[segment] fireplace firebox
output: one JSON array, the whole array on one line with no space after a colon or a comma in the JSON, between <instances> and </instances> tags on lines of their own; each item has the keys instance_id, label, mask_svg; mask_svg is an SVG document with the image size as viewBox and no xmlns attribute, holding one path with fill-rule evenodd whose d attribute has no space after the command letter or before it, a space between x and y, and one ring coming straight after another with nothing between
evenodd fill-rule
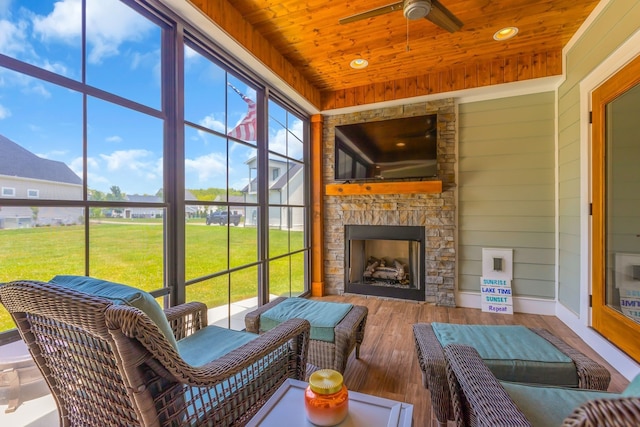
<instances>
[{"instance_id":1,"label":"fireplace firebox","mask_svg":"<svg viewBox=\"0 0 640 427\"><path fill-rule=\"evenodd\" d=\"M352 293L424 301L426 297L425 290L425 228L420 226L352 225L345 225L345 292Z\"/></svg>"}]
</instances>

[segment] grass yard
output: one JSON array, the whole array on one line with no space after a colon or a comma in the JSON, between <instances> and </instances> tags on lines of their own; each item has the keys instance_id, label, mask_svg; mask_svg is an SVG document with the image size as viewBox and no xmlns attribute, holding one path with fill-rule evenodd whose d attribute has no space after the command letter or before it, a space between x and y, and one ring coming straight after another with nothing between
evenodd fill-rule
<instances>
[{"instance_id":1,"label":"grass yard","mask_svg":"<svg viewBox=\"0 0 640 427\"><path fill-rule=\"evenodd\" d=\"M161 288L163 283L163 230L161 221L111 221L91 224L89 243L90 275L96 277L137 287L149 291ZM85 238L83 226L69 226L0 230L0 283L18 279L29 279L47 281L58 274L83 275L85 262ZM257 229L248 227L204 226L204 219L188 222L186 230L186 275L188 280L257 262ZM254 266L189 286L187 292L187 301L201 301L212 307L257 296L258 268ZM304 253L270 261L269 270L270 293L278 295L301 294L304 286ZM302 248L303 231L269 230L269 254L284 254ZM4 308L0 304L0 331L14 328L13 322Z\"/></svg>"}]
</instances>

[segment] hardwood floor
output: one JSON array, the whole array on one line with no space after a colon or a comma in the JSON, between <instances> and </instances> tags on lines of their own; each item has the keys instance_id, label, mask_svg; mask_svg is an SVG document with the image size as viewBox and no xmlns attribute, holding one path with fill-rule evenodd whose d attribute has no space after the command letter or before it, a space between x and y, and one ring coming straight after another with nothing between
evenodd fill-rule
<instances>
[{"instance_id":1,"label":"hardwood floor","mask_svg":"<svg viewBox=\"0 0 640 427\"><path fill-rule=\"evenodd\" d=\"M352 295L323 297L324 301L346 302L354 304L367 306L369 310L364 340L360 352L360 359L355 359L355 352L351 354L344 376L347 389L413 404L414 413L413 418L415 427L432 425L429 391L422 386L421 373L416 356L412 328L412 324L424 322L444 322L474 324L521 324L528 327L538 327L545 328L609 369L612 375L609 391L621 392L629 382L589 347L572 331L556 317L526 314L503 315L483 312L477 309L439 307L430 304Z\"/></svg>"}]
</instances>

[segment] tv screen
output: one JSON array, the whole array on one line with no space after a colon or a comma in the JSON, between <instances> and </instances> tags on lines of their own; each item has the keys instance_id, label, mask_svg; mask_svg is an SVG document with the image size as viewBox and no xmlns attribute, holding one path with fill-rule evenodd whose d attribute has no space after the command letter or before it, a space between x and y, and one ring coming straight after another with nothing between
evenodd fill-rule
<instances>
[{"instance_id":1,"label":"tv screen","mask_svg":"<svg viewBox=\"0 0 640 427\"><path fill-rule=\"evenodd\" d=\"M335 180L343 181L360 180L398 180L410 178L429 178L437 176L437 114L344 125L335 126Z\"/></svg>"}]
</instances>

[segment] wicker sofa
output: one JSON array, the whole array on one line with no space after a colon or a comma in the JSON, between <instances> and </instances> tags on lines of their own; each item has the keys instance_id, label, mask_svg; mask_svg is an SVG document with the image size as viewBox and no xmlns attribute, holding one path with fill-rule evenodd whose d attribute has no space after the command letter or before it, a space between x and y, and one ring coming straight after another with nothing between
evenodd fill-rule
<instances>
[{"instance_id":1,"label":"wicker sofa","mask_svg":"<svg viewBox=\"0 0 640 427\"><path fill-rule=\"evenodd\" d=\"M152 320L152 316L128 303L119 303L105 296L97 296L51 282L17 281L0 285L0 300L12 316L36 363L42 372L56 401L61 426L99 426L116 425L163 426L214 425L219 426L244 425L287 378L304 379L310 326L306 320L294 319L261 336L207 326L207 307L201 303L188 303L163 311L171 336L167 337L162 327ZM211 360L207 360L217 347L231 344L231 350ZM236 346L219 338L228 333L235 334L233 340L240 339L244 344ZM134 299L141 295L162 310L149 294L141 292Z\"/></svg>"},{"instance_id":2,"label":"wicker sofa","mask_svg":"<svg viewBox=\"0 0 640 427\"><path fill-rule=\"evenodd\" d=\"M447 379L451 393L454 418L457 427L474 426L493 427L524 427L528 426L541 427L559 426L608 427L630 427L640 425L640 376L633 380L622 393L612 393L601 391L510 383L498 380L488 368L474 347L452 344L444 346L444 352L447 368Z\"/></svg>"}]
</instances>

